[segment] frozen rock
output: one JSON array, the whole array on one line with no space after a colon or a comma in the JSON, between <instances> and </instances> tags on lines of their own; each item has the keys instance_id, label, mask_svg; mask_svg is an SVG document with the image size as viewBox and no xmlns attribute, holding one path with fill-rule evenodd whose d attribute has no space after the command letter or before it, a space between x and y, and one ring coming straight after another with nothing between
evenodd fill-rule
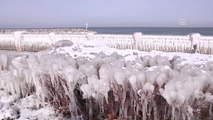
<instances>
[{"instance_id":1,"label":"frozen rock","mask_svg":"<svg viewBox=\"0 0 213 120\"><path fill-rule=\"evenodd\" d=\"M59 41L54 44L53 45L54 48L65 47L72 46L74 44L69 40L61 40Z\"/></svg>"}]
</instances>

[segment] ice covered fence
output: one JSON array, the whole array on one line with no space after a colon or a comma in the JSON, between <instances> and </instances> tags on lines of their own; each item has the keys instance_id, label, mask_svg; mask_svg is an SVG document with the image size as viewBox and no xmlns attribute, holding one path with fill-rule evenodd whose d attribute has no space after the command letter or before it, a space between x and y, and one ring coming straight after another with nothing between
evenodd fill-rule
<instances>
[{"instance_id":1,"label":"ice covered fence","mask_svg":"<svg viewBox=\"0 0 213 120\"><path fill-rule=\"evenodd\" d=\"M183 36L165 35L144 35L141 33L135 33L132 35L107 34L95 34L91 32L83 34L79 33L80 34L63 34L57 33L59 34L52 33L46 34L38 34L28 33L20 31L18 31L11 34L0 34L0 49L8 50L29 51L37 51L46 49L50 47L60 40L68 40L74 43L79 44L83 44L88 41L101 41L106 43L106 45L112 48L123 49L135 49L143 51L150 51L154 50L172 52L184 52L188 53L192 51L193 47L193 45L197 44L197 53L212 54L213 52L213 36L203 36L197 33Z\"/></svg>"},{"instance_id":2,"label":"ice covered fence","mask_svg":"<svg viewBox=\"0 0 213 120\"><path fill-rule=\"evenodd\" d=\"M45 107L47 103L55 107L58 113L62 113L73 120L84 119L141 119L145 120L150 119L159 120L176 119L212 119L213 83L213 57L209 55L178 53L149 52L133 51L134 50L124 51L108 48L105 46L87 44L90 46L82 46L74 45L67 47L59 48L49 51L44 51L36 53L12 55L1 53L0 58L0 88L7 91L14 96L22 98L32 94L37 96L36 108ZM3 110L4 104L0 104L0 110Z\"/></svg>"}]
</instances>

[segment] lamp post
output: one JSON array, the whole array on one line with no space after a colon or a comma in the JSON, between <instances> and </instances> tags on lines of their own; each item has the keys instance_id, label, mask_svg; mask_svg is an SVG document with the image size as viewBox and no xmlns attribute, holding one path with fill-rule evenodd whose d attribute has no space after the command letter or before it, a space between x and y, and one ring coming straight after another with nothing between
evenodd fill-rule
<instances>
[{"instance_id":1,"label":"lamp post","mask_svg":"<svg viewBox=\"0 0 213 120\"><path fill-rule=\"evenodd\" d=\"M85 25L86 31L88 28L88 23L86 21Z\"/></svg>"}]
</instances>

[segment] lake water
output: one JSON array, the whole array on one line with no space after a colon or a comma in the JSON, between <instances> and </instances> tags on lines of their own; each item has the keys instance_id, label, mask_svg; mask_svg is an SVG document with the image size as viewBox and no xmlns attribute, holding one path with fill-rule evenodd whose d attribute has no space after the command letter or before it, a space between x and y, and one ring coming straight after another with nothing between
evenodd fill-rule
<instances>
[{"instance_id":1,"label":"lake water","mask_svg":"<svg viewBox=\"0 0 213 120\"><path fill-rule=\"evenodd\" d=\"M213 36L213 28L187 28L183 27L177 28L168 27L170 28L162 27L95 27L93 28L89 28L89 30L92 30L98 32L96 33L105 34L133 34L135 32L142 32L143 34L152 35L187 35L191 33L200 33L201 35L212 36Z\"/></svg>"}]
</instances>

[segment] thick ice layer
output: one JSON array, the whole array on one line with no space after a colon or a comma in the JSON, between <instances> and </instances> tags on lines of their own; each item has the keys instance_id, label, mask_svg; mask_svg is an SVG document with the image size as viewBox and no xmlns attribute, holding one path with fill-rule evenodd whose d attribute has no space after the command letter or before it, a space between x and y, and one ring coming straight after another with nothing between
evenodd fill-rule
<instances>
[{"instance_id":1,"label":"thick ice layer","mask_svg":"<svg viewBox=\"0 0 213 120\"><path fill-rule=\"evenodd\" d=\"M54 50L32 53L15 55L1 54L0 59L1 63L0 78L0 88L6 91L10 94L19 98L24 98L29 95L36 95L35 109L39 109L39 107L44 107L48 104L53 106L59 113L71 112L67 115L73 119L81 119L83 115L85 118L104 119L104 117L109 115L113 118L128 119L126 118L145 119L152 118L169 119L180 117L195 119L197 110L207 106L212 106L213 74L213 57L210 55L175 53L167 53L155 51L149 52L144 52L136 50L121 50L111 49L103 45L84 45L80 46L75 44L68 47L60 47ZM8 102L5 102L1 105L5 105ZM204 107L201 103L205 103ZM1 97L1 102L4 100ZM24 113L24 110L19 111ZM92 112L97 110L97 113ZM4 110L1 106L0 109Z\"/></svg>"}]
</instances>

